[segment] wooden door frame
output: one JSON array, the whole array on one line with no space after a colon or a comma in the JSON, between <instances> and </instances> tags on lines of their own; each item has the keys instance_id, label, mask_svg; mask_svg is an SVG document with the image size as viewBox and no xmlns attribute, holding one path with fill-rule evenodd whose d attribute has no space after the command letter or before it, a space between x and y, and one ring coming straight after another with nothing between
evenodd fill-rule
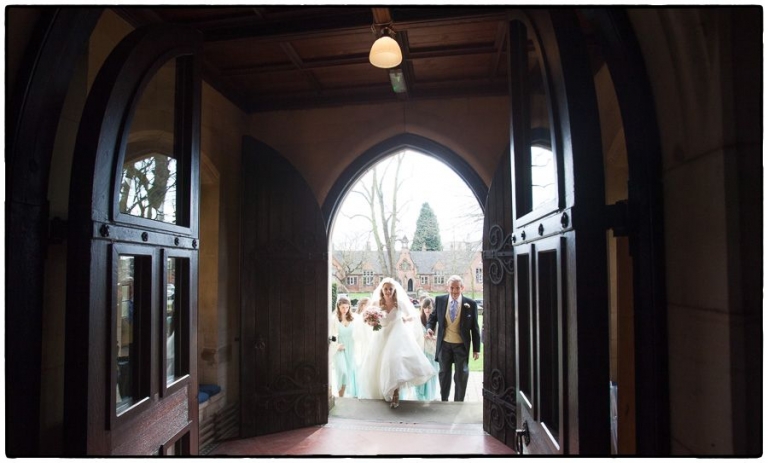
<instances>
[{"instance_id":1,"label":"wooden door frame","mask_svg":"<svg viewBox=\"0 0 768 463\"><path fill-rule=\"evenodd\" d=\"M6 154L8 171L6 181L6 269L14 269L6 274L6 287L14 290L6 292L6 313L6 373L6 401L6 452L9 457L41 455L43 449L40 441L42 373L42 328L44 297L46 254L49 237L48 183L55 139L62 109L78 59L87 50L89 38L104 8L40 8L40 15L24 55L13 91L5 90L9 100L6 109Z\"/></svg>"},{"instance_id":2,"label":"wooden door frame","mask_svg":"<svg viewBox=\"0 0 768 463\"><path fill-rule=\"evenodd\" d=\"M636 454L641 455L667 455L671 452L666 285L661 142L656 115L655 101L640 47L625 8L589 8L580 11L592 22L614 84L623 123L629 172L628 200L632 223L629 237L633 266L635 352L643 354L635 356Z\"/></svg>"}]
</instances>

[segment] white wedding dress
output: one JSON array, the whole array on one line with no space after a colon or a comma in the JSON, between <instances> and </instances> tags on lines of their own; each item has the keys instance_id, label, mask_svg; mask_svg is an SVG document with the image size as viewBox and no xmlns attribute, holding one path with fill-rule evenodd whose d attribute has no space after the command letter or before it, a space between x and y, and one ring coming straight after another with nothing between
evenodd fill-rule
<instances>
[{"instance_id":1,"label":"white wedding dress","mask_svg":"<svg viewBox=\"0 0 768 463\"><path fill-rule=\"evenodd\" d=\"M400 389L401 398L405 388L421 385L438 373L427 359L418 341L423 336L418 316L414 316L415 310L409 311L408 303L404 303L400 300L397 307L381 319L382 328L374 332L358 379L360 388L359 393L360 398L392 400L395 389ZM411 321L404 322L403 317L413 317ZM398 293L403 290L399 286Z\"/></svg>"}]
</instances>

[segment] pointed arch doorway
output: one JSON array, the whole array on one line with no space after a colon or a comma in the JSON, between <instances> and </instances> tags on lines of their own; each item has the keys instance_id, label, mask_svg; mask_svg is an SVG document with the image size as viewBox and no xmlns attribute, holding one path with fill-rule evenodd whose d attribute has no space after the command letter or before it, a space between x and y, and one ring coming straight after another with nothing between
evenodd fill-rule
<instances>
[{"instance_id":1,"label":"pointed arch doorway","mask_svg":"<svg viewBox=\"0 0 768 463\"><path fill-rule=\"evenodd\" d=\"M482 213L487 193L486 185L464 159L448 148L429 139L413 134L401 134L371 147L355 160L344 172L333 186L323 206L330 242L334 227L346 195L353 190L358 181L379 162L406 150L406 164L409 155L421 155L433 158L446 166L471 192ZM404 403L408 410L408 420L414 422L414 426L470 426L473 432L482 434L482 371L471 372L469 390L463 404L439 402L439 398L432 402L421 402L406 396L398 411L402 412ZM403 418L397 413L379 413L379 408L386 411L379 403L361 404L361 402L375 402L348 398L340 399L334 396L329 399L335 404L330 413L331 417L383 420L397 420ZM418 275L407 273L413 271L412 264L399 263L394 270L404 273L397 277L409 293L421 292L426 287ZM446 291L443 283L432 284L430 277L429 293L440 294ZM364 288L358 288L363 293L371 291L379 281L375 280ZM400 253L400 260L405 255L409 256L419 250L411 249ZM447 269L445 274L458 273L455 269ZM474 286L467 283L465 291ZM407 197L398 198L398 203ZM354 289L347 288L351 295ZM407 240L402 246L408 247ZM427 183L433 179L428 176ZM470 367L474 361L470 359Z\"/></svg>"}]
</instances>

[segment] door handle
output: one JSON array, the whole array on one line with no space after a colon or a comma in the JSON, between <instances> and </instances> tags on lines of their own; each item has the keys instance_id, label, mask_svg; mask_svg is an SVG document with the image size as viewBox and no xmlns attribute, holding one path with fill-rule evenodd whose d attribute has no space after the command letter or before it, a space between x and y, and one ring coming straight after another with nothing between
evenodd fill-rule
<instances>
[{"instance_id":1,"label":"door handle","mask_svg":"<svg viewBox=\"0 0 768 463\"><path fill-rule=\"evenodd\" d=\"M264 338L261 334L257 334L256 336L256 340L254 344L254 349L257 350L264 351L266 347L266 343Z\"/></svg>"},{"instance_id":2,"label":"door handle","mask_svg":"<svg viewBox=\"0 0 768 463\"><path fill-rule=\"evenodd\" d=\"M530 435L528 426L526 421L524 421L522 429L516 429L515 434L515 450L519 455L523 454L523 443L527 447L530 443Z\"/></svg>"}]
</instances>

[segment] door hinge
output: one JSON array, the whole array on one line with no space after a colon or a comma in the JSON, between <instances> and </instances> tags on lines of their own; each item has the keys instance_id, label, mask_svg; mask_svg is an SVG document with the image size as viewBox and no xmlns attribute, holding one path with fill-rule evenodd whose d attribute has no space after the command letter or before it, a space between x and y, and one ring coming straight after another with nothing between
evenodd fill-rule
<instances>
[{"instance_id":1,"label":"door hinge","mask_svg":"<svg viewBox=\"0 0 768 463\"><path fill-rule=\"evenodd\" d=\"M632 228L630 221L630 217L629 204L627 200L621 200L612 205L606 205L605 221L606 229L612 229L614 233L614 236L629 236Z\"/></svg>"}]
</instances>

